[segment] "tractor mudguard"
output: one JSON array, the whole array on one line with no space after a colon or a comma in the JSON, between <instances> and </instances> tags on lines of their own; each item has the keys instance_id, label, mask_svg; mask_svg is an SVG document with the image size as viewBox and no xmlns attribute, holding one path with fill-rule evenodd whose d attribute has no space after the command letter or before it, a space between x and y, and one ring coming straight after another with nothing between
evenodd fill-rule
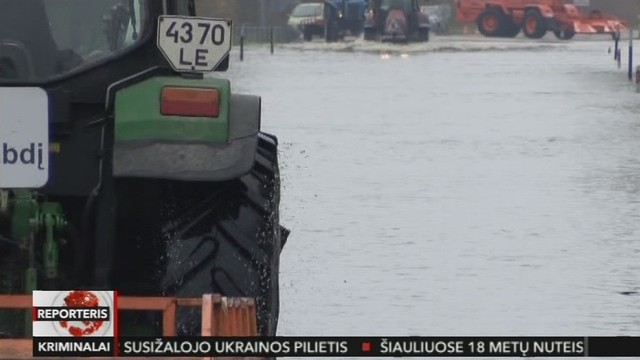
<instances>
[{"instance_id":1,"label":"tractor mudguard","mask_svg":"<svg viewBox=\"0 0 640 360\"><path fill-rule=\"evenodd\" d=\"M188 80L182 79L152 78L148 84L137 84L116 94L115 113L115 137L113 153L113 177L137 177L192 181L221 181L237 178L249 172L254 162L260 126L261 100L259 96L243 95L231 95L228 81L223 79ZM176 86L206 88L218 88L220 92L220 108L218 117L179 117L162 115L160 111L160 97L161 89L166 86Z\"/></svg>"},{"instance_id":2,"label":"tractor mudguard","mask_svg":"<svg viewBox=\"0 0 640 360\"><path fill-rule=\"evenodd\" d=\"M255 137L258 132L259 132L261 124L261 99L259 96L234 94L231 97L231 108L230 131L230 140L233 141L251 136Z\"/></svg>"}]
</instances>

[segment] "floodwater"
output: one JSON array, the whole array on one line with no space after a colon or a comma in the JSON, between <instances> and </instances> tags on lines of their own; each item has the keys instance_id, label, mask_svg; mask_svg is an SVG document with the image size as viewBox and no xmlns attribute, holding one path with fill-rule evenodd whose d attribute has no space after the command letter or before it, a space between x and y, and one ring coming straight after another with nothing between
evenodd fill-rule
<instances>
[{"instance_id":1,"label":"floodwater","mask_svg":"<svg viewBox=\"0 0 640 360\"><path fill-rule=\"evenodd\" d=\"M401 46L354 43L328 45L320 43L282 45L270 56L268 47L249 46L241 63L235 49L229 73L234 91L257 94L263 98L263 129L279 136L283 187L281 220L292 232L282 256L280 335L480 336L521 335L637 335L640 330L640 96L626 77L626 55L620 70L607 50L613 43L606 38L577 38L570 42L524 40L489 41L477 38L438 37L429 44Z\"/></svg>"}]
</instances>

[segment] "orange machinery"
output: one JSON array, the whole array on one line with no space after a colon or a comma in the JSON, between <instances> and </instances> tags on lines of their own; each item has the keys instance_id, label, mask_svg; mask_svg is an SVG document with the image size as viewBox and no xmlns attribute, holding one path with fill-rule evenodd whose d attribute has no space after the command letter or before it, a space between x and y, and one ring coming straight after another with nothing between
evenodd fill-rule
<instances>
[{"instance_id":1,"label":"orange machinery","mask_svg":"<svg viewBox=\"0 0 640 360\"><path fill-rule=\"evenodd\" d=\"M569 40L577 34L613 34L628 31L625 22L614 16L606 15L599 11L592 11L588 15L584 14L573 4L569 4L564 0L455 0L457 20L463 23L476 23L480 33L488 37L516 37L522 31L527 38L538 39L544 37L548 31L552 31L559 39Z\"/></svg>"}]
</instances>

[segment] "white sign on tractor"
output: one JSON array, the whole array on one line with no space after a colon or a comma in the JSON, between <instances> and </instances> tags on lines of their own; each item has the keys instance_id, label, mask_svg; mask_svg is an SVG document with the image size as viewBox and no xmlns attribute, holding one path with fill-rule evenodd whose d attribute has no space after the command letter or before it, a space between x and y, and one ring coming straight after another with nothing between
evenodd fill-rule
<instances>
[{"instance_id":1,"label":"white sign on tractor","mask_svg":"<svg viewBox=\"0 0 640 360\"><path fill-rule=\"evenodd\" d=\"M160 16L158 26L157 45L174 70L181 72L212 72L230 52L231 46L232 29L230 20L180 16Z\"/></svg>"},{"instance_id":2,"label":"white sign on tractor","mask_svg":"<svg viewBox=\"0 0 640 360\"><path fill-rule=\"evenodd\" d=\"M49 156L49 104L47 92L40 88L22 88L0 87L0 188L39 188L47 184L49 176L48 164Z\"/></svg>"}]
</instances>

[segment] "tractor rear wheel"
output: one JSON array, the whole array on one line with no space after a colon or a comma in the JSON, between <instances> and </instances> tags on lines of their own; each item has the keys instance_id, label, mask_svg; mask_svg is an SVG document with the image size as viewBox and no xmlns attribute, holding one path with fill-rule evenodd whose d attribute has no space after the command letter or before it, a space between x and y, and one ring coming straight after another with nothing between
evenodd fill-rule
<instances>
[{"instance_id":1,"label":"tractor rear wheel","mask_svg":"<svg viewBox=\"0 0 640 360\"><path fill-rule=\"evenodd\" d=\"M479 16L477 20L477 24L478 30L481 34L487 37L498 37L502 32L504 25L506 21L505 16L500 10L493 8L488 8L482 12Z\"/></svg>"},{"instance_id":2,"label":"tractor rear wheel","mask_svg":"<svg viewBox=\"0 0 640 360\"><path fill-rule=\"evenodd\" d=\"M547 29L545 24L544 19L539 11L535 10L528 10L525 14L523 18L523 32L526 37L534 39L539 39L545 36Z\"/></svg>"},{"instance_id":3,"label":"tractor rear wheel","mask_svg":"<svg viewBox=\"0 0 640 360\"><path fill-rule=\"evenodd\" d=\"M157 180L153 186L143 179L128 181L121 187L120 199L135 206L122 205L127 210L118 216L127 224L119 234L119 253L130 258L126 264L119 264L121 282L137 280L138 284L154 284L153 288L146 292L160 293L165 296L198 297L209 292L231 297L248 297L256 299L259 333L264 336L275 336L279 312L279 257L289 232L279 225L280 182L278 166L277 138L260 132L254 165L250 172L238 179L218 183L204 182L184 182ZM200 331L201 312L196 308L184 308L178 312L178 335L198 335ZM145 292L141 287L134 285L122 293ZM149 319L137 319L139 323L149 323ZM123 331L127 328L123 316ZM142 200L145 206L138 206Z\"/></svg>"}]
</instances>

